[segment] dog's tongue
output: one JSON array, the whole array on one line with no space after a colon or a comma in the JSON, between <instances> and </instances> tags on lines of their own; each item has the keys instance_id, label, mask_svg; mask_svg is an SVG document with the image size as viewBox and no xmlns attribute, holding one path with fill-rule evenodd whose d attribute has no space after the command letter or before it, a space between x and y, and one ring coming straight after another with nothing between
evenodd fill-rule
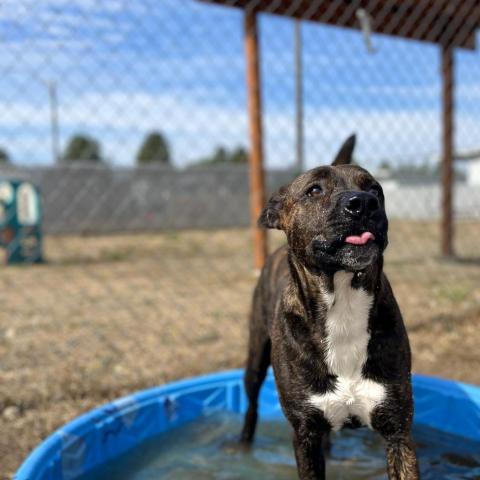
<instances>
[{"instance_id":1,"label":"dog's tongue","mask_svg":"<svg viewBox=\"0 0 480 480\"><path fill-rule=\"evenodd\" d=\"M365 232L358 236L348 236L345 240L346 243L356 245L364 245L370 240L374 240L375 236L370 232Z\"/></svg>"}]
</instances>

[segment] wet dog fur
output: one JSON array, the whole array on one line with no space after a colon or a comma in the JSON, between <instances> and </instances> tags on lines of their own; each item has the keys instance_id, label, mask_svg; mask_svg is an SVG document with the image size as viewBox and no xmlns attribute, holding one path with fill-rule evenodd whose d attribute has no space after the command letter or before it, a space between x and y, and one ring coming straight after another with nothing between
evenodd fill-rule
<instances>
[{"instance_id":1,"label":"wet dog fur","mask_svg":"<svg viewBox=\"0 0 480 480\"><path fill-rule=\"evenodd\" d=\"M410 433L413 415L410 347L401 314L388 280L383 271L383 254L388 242L388 226L382 188L372 175L362 168L351 164L355 140L353 135L342 146L331 166L319 167L302 174L270 198L259 220L260 226L284 230L288 244L270 255L263 269L254 293L249 328L249 342L245 384L249 404L241 437L243 444L251 444L255 432L259 391L271 363L282 408L294 431L293 445L300 479L325 479L325 450L328 445L330 432L346 427L368 426L385 439L388 477L392 480L419 479L416 457Z\"/></svg>"}]
</instances>

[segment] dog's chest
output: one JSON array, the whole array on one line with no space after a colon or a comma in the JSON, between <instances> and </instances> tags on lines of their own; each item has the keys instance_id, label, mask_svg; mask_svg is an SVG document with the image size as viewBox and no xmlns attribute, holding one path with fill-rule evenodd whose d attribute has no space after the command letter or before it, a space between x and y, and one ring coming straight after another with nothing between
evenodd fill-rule
<instances>
[{"instance_id":1,"label":"dog's chest","mask_svg":"<svg viewBox=\"0 0 480 480\"><path fill-rule=\"evenodd\" d=\"M323 299L327 305L325 349L325 359L329 372L336 377L334 389L322 394L312 394L309 400L310 404L322 410L334 430L339 430L350 417L357 417L362 423L370 426L370 416L373 409L385 399L385 387L379 383L373 381L362 376L363 367L367 359L367 349L369 340L368 323L369 314L374 298L361 288L355 289L351 287L352 273L342 271L336 273L334 277L334 293L323 293Z\"/></svg>"}]
</instances>

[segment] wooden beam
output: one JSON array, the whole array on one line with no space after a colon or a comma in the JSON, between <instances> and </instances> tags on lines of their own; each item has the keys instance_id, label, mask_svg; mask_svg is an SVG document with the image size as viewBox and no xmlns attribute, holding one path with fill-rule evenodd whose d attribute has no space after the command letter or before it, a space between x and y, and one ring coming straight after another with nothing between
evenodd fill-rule
<instances>
[{"instance_id":1,"label":"wooden beam","mask_svg":"<svg viewBox=\"0 0 480 480\"><path fill-rule=\"evenodd\" d=\"M253 234L254 250L254 264L256 269L262 269L267 255L267 231L258 227L257 222L265 202L265 185L263 163L263 146L261 102L261 92L260 69L257 18L256 13L251 11L245 11L245 45L248 99L248 107L250 138L249 167L250 183L250 200L251 226Z\"/></svg>"},{"instance_id":2,"label":"wooden beam","mask_svg":"<svg viewBox=\"0 0 480 480\"><path fill-rule=\"evenodd\" d=\"M453 239L454 235L453 216L453 194L454 168L453 164L454 158L454 71L454 48L450 45L443 45L441 52L442 76L442 144L442 210L441 233L441 252L444 257L452 257L454 254Z\"/></svg>"}]
</instances>

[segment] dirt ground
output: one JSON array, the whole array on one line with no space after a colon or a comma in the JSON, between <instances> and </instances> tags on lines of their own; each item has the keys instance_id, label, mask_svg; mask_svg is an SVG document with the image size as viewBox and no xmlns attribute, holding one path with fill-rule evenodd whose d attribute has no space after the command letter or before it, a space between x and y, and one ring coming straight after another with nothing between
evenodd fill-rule
<instances>
[{"instance_id":1,"label":"dirt ground","mask_svg":"<svg viewBox=\"0 0 480 480\"><path fill-rule=\"evenodd\" d=\"M43 265L1 268L0 277L0 477L9 478L29 451L58 426L96 405L138 389L205 372L242 366L245 354L246 322L255 275L251 267L250 233L246 230L188 231L173 233L87 237L49 237L45 244L47 263ZM413 351L415 371L480 384L480 257L477 240L480 236L480 223L458 223L456 247L460 257L454 261L440 260L437 256L439 242L437 225L416 222L398 222L391 225L391 240L385 264L408 326ZM272 244L280 244L283 240L280 234L272 236Z\"/></svg>"}]
</instances>

